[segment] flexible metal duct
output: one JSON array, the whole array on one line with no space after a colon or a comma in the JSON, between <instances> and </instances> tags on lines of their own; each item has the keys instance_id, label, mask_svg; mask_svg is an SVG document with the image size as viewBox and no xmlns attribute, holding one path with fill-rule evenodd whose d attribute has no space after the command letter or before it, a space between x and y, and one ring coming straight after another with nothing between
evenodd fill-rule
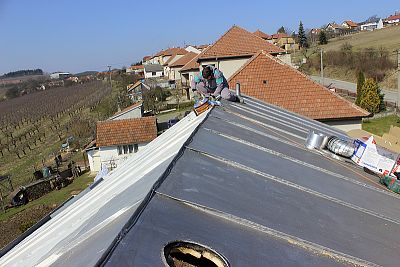
<instances>
[{"instance_id":1,"label":"flexible metal duct","mask_svg":"<svg viewBox=\"0 0 400 267\"><path fill-rule=\"evenodd\" d=\"M340 155L344 157L350 158L354 153L355 149L354 144L349 142L345 140L343 140L335 136L331 136L328 140L327 145L328 150L336 154Z\"/></svg>"}]
</instances>

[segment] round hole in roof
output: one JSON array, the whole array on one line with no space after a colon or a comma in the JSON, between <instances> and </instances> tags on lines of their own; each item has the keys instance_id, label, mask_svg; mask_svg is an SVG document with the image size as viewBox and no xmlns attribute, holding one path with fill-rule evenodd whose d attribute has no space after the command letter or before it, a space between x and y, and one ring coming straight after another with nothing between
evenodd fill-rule
<instances>
[{"instance_id":1,"label":"round hole in roof","mask_svg":"<svg viewBox=\"0 0 400 267\"><path fill-rule=\"evenodd\" d=\"M172 267L228 267L230 266L228 262L223 255L206 246L196 243L189 241L178 241L169 242L164 248L162 252L162 258L165 266Z\"/></svg>"},{"instance_id":2,"label":"round hole in roof","mask_svg":"<svg viewBox=\"0 0 400 267\"><path fill-rule=\"evenodd\" d=\"M263 84L267 85L268 83L268 81L267 80L263 80Z\"/></svg>"}]
</instances>

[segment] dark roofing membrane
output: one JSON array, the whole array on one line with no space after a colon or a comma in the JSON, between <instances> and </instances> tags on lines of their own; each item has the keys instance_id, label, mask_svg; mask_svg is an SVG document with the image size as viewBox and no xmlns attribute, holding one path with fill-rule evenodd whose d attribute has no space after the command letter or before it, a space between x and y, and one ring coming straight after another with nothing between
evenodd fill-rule
<instances>
[{"instance_id":1,"label":"dark roofing membrane","mask_svg":"<svg viewBox=\"0 0 400 267\"><path fill-rule=\"evenodd\" d=\"M163 247L171 241L184 240L202 244L222 254L232 266L334 266L338 265L367 266L375 265L392 266L398 265L400 244L400 212L399 197L387 191L377 182L377 178L366 173L348 161L334 159L327 153L308 150L303 146L309 129L325 134L345 137L344 133L326 125L251 99L246 99L246 104L228 103L224 102L222 107L214 108L192 138L174 161L171 170L160 179L160 184L143 204L140 212L136 212L97 264L107 266L165 266L162 259Z\"/></svg>"}]
</instances>

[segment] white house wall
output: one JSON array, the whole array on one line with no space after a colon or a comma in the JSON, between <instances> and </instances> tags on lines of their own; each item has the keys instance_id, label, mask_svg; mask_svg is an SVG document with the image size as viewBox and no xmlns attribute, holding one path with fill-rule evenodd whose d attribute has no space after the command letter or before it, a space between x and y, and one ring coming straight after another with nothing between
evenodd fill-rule
<instances>
[{"instance_id":1,"label":"white house wall","mask_svg":"<svg viewBox=\"0 0 400 267\"><path fill-rule=\"evenodd\" d=\"M202 66L209 65L213 65L223 72L224 75L227 80L242 66L250 59L248 58L246 59L229 59L217 61L213 60L214 61L203 61L200 63L200 67L202 70Z\"/></svg>"},{"instance_id":2,"label":"white house wall","mask_svg":"<svg viewBox=\"0 0 400 267\"><path fill-rule=\"evenodd\" d=\"M146 72L144 73L145 77L146 78L159 77L163 76L163 71L159 71L154 75L153 76L152 72Z\"/></svg>"},{"instance_id":3,"label":"white house wall","mask_svg":"<svg viewBox=\"0 0 400 267\"><path fill-rule=\"evenodd\" d=\"M352 120L343 120L337 121L323 122L326 124L334 127L345 132L356 129L361 129L362 125L362 120L360 119L356 119Z\"/></svg>"},{"instance_id":4,"label":"white house wall","mask_svg":"<svg viewBox=\"0 0 400 267\"><path fill-rule=\"evenodd\" d=\"M133 109L123 113L119 115L117 115L111 118L113 120L131 119L134 118L141 118L142 116L141 106L139 106Z\"/></svg>"},{"instance_id":5,"label":"white house wall","mask_svg":"<svg viewBox=\"0 0 400 267\"><path fill-rule=\"evenodd\" d=\"M109 147L100 147L99 149L99 153L101 164L103 164L110 170L114 169L117 167L129 157L135 154L136 153L124 154L118 155L118 146L111 146ZM138 144L138 151L139 151L148 143L141 143L143 144Z\"/></svg>"}]
</instances>

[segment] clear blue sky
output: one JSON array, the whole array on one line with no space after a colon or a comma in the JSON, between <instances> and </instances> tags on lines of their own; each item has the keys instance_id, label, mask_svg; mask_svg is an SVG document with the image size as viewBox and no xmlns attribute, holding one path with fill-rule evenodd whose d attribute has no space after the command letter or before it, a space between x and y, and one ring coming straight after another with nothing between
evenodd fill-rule
<instances>
[{"instance_id":1,"label":"clear blue sky","mask_svg":"<svg viewBox=\"0 0 400 267\"><path fill-rule=\"evenodd\" d=\"M295 1L256 1L248 0L244 1L222 0L170 1L155 0L149 1L107 0L0 0L0 75L7 72L23 69L41 68L47 72L61 71L78 72L88 70L105 70L108 64L118 69L140 60L143 56L152 54L163 48L188 44L199 44L212 43L234 24L238 25L252 31L259 29L270 34L275 32L281 25L297 31L300 19L306 28L315 28L332 21L341 22L348 19L359 22L373 15L385 17L400 9L400 5L397 1L347 0L323 1L319 0Z\"/></svg>"}]
</instances>

